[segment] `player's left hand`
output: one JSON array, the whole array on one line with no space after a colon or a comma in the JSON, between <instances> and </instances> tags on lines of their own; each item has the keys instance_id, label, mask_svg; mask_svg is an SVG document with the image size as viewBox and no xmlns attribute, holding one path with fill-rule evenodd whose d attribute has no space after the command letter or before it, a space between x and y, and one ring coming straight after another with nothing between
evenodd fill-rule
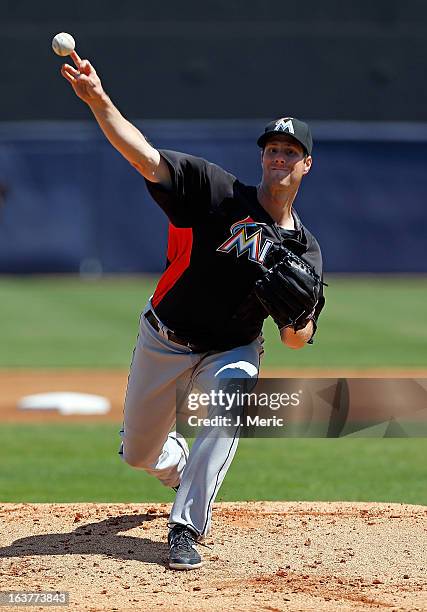
<instances>
[{"instance_id":1,"label":"player's left hand","mask_svg":"<svg viewBox=\"0 0 427 612\"><path fill-rule=\"evenodd\" d=\"M290 326L296 331L305 328L309 320L312 319L321 293L322 281L313 268L299 257L283 246L280 260L269 269L264 269L263 277L255 282L255 293L267 311L273 318L280 329Z\"/></svg>"}]
</instances>

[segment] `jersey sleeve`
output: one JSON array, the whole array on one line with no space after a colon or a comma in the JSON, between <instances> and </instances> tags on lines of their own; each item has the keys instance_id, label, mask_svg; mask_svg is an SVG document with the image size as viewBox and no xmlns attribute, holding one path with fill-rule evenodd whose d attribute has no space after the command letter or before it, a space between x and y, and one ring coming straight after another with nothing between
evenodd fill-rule
<instances>
[{"instance_id":1,"label":"jersey sleeve","mask_svg":"<svg viewBox=\"0 0 427 612\"><path fill-rule=\"evenodd\" d=\"M172 182L171 188L166 188L160 184L151 182L145 179L149 193L166 214L172 224L176 227L192 227L205 217L226 192L233 177L220 167L201 158L174 151L160 150L159 153L168 165Z\"/></svg>"}]
</instances>

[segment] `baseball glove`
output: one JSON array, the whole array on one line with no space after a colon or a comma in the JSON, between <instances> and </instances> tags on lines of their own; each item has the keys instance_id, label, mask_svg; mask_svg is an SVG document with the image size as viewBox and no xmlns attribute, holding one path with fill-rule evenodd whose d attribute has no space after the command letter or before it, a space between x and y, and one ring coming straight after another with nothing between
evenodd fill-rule
<instances>
[{"instance_id":1,"label":"baseball glove","mask_svg":"<svg viewBox=\"0 0 427 612\"><path fill-rule=\"evenodd\" d=\"M280 259L269 269L263 267L263 275L255 284L255 293L267 312L274 320L281 330L284 327L291 326L297 331L304 328L313 316L321 293L322 281L313 268L287 248L282 246L279 253Z\"/></svg>"}]
</instances>

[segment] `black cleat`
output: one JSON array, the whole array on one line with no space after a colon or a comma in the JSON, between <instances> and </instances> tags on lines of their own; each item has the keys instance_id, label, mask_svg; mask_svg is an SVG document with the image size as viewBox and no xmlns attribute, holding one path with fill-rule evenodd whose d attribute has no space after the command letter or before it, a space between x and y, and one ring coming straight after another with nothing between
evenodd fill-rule
<instances>
[{"instance_id":1,"label":"black cleat","mask_svg":"<svg viewBox=\"0 0 427 612\"><path fill-rule=\"evenodd\" d=\"M169 568L177 570L189 570L201 567L203 563L200 556L195 547L196 541L196 534L186 526L182 525L176 525L169 530L168 539L168 543L170 548L169 557Z\"/></svg>"}]
</instances>

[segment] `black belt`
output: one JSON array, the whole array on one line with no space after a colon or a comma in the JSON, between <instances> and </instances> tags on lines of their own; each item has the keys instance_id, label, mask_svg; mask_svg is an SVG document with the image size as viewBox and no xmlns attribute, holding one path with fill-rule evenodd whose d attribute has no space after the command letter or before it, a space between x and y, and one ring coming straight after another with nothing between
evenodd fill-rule
<instances>
[{"instance_id":1,"label":"black belt","mask_svg":"<svg viewBox=\"0 0 427 612\"><path fill-rule=\"evenodd\" d=\"M193 344L184 338L179 336L172 331L167 329L166 334L169 340L178 344L186 347L190 349L194 352L207 352L209 349ZM156 317L150 309L144 316L153 328L158 332L160 332L160 326L158 321Z\"/></svg>"}]
</instances>

